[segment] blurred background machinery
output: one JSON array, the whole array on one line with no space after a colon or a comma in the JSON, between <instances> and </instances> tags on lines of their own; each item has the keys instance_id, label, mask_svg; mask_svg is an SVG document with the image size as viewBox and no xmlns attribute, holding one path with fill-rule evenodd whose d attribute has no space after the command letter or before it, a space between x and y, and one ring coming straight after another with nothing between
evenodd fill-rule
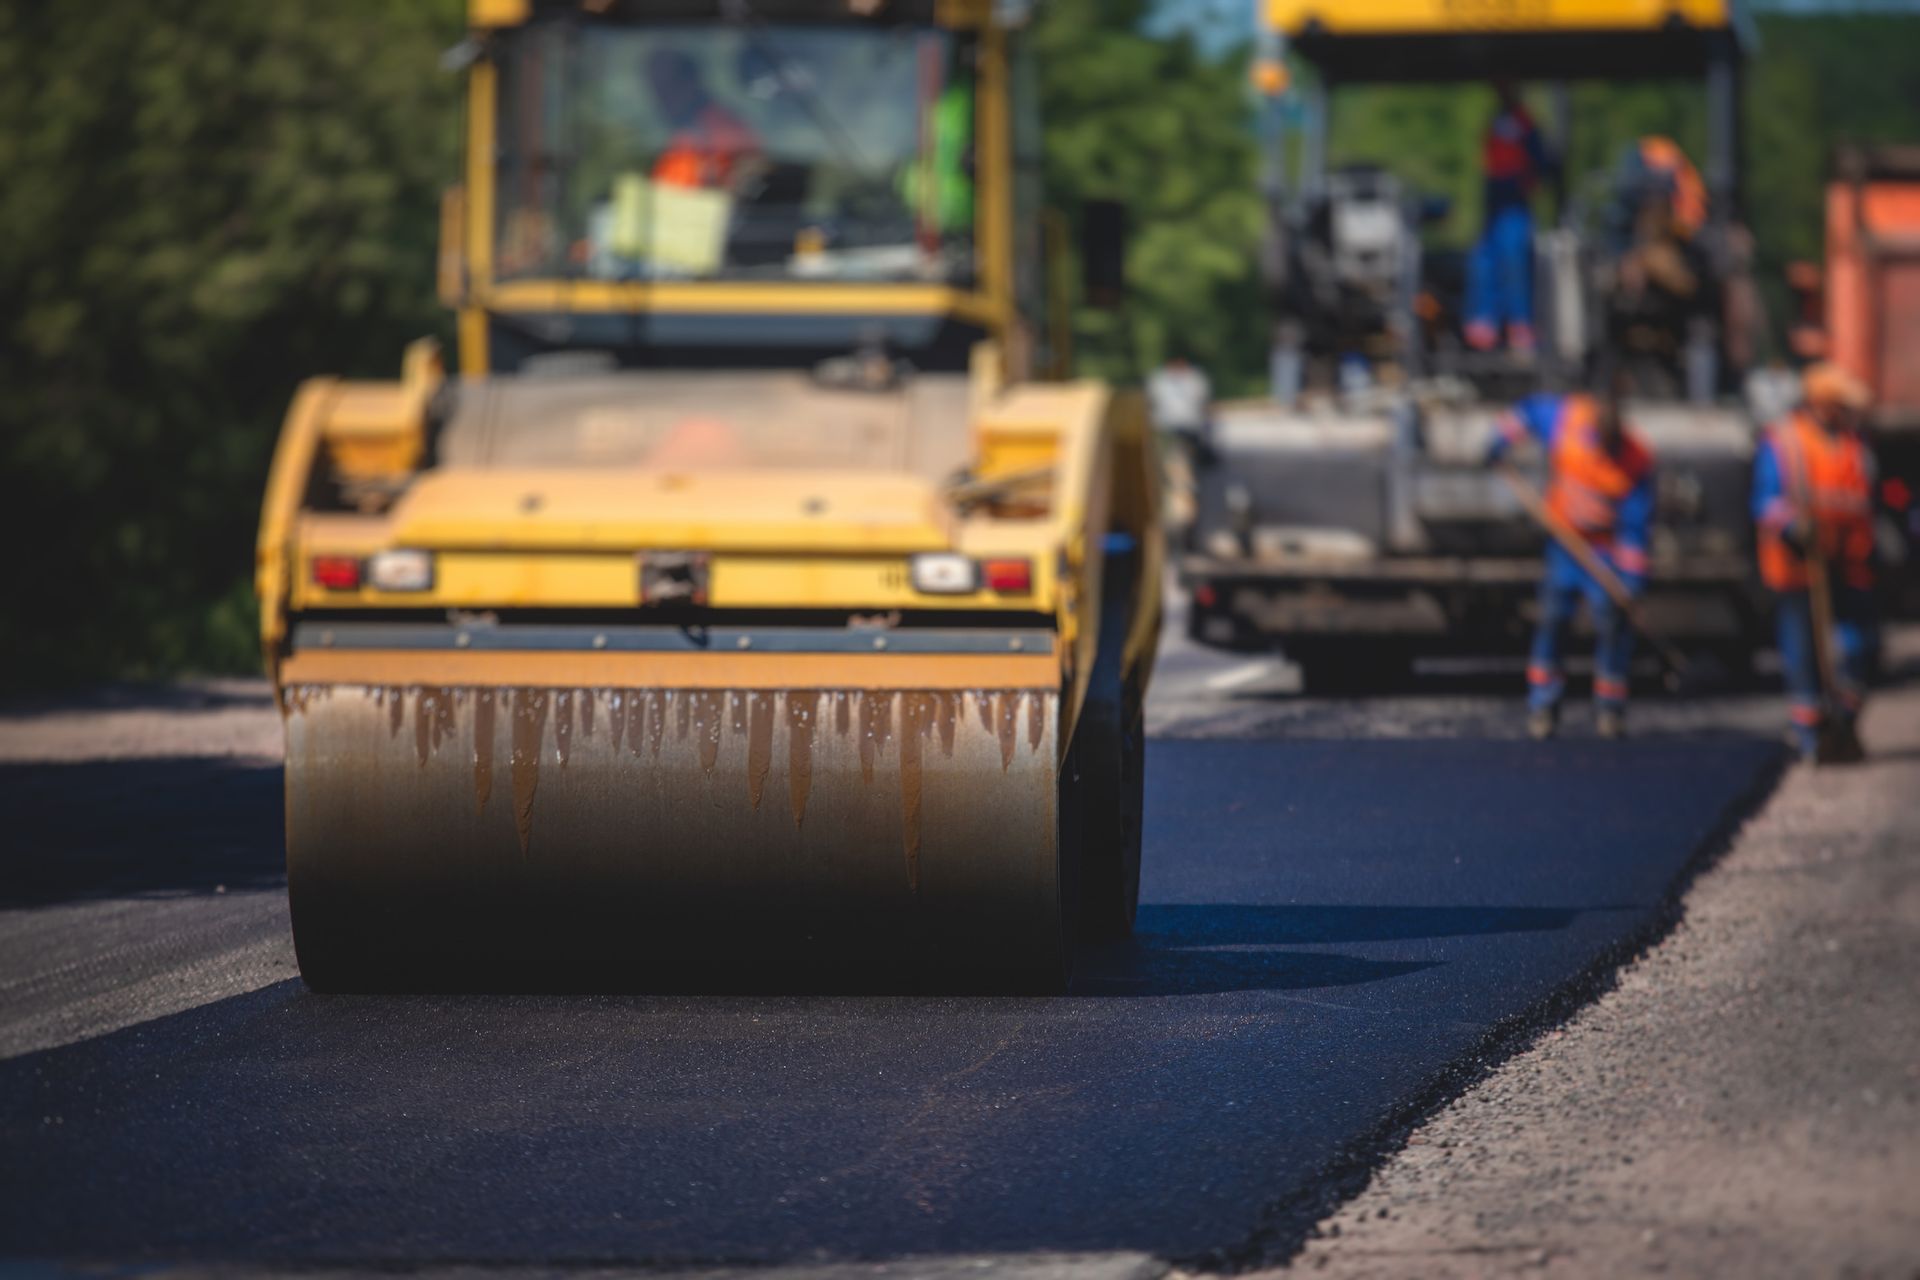
<instances>
[{"instance_id":1,"label":"blurred background machinery","mask_svg":"<svg viewBox=\"0 0 1920 1280\"><path fill-rule=\"evenodd\" d=\"M1232 648L1280 643L1313 675L1399 664L1421 653L1509 648L1519 641L1537 578L1540 535L1505 486L1480 466L1497 414L1528 393L1580 389L1604 358L1632 375L1631 418L1660 454L1661 479L1647 615L1657 629L1744 665L1765 628L1752 577L1746 498L1756 424L1741 397L1762 316L1750 275L1751 240L1739 221L1740 73L1751 35L1733 0L1696 0L1680 6L1611 0L1568 6L1452 6L1413 0L1367 0L1325 8L1300 0L1269 0L1263 58L1289 51L1313 72L1289 106L1293 125L1269 129L1267 282L1273 329L1271 398L1219 407L1181 564L1195 639ZM1531 236L1531 317L1498 337L1472 333L1469 253L1429 250L1422 231L1450 211L1397 176L1394 156L1330 168L1328 130L1343 87L1387 82L1500 84L1546 84L1553 108L1540 133L1560 157L1574 129L1569 81L1666 80L1696 85L1708 102L1709 140L1700 170L1666 138L1641 138L1610 171L1573 182L1558 163L1540 175L1555 216Z\"/></svg>"}]
</instances>

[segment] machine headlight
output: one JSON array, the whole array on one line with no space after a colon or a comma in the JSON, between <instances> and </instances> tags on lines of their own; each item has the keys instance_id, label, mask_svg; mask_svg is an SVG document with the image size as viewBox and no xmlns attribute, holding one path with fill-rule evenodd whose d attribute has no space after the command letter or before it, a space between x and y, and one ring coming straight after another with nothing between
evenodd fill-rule
<instances>
[{"instance_id":1,"label":"machine headlight","mask_svg":"<svg viewBox=\"0 0 1920 1280\"><path fill-rule=\"evenodd\" d=\"M954 553L932 553L913 556L910 562L910 576L913 587L921 593L952 595L971 594L978 590L978 571L973 561L965 556Z\"/></svg>"},{"instance_id":2,"label":"machine headlight","mask_svg":"<svg viewBox=\"0 0 1920 1280\"><path fill-rule=\"evenodd\" d=\"M431 553L413 549L394 549L374 553L366 562L366 581L373 589L389 592L421 592L432 589L434 578L434 565Z\"/></svg>"}]
</instances>

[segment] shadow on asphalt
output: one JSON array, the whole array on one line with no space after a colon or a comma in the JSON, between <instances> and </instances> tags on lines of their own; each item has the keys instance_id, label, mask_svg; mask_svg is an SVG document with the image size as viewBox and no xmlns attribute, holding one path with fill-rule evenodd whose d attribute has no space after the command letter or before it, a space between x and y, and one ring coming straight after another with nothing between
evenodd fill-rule
<instances>
[{"instance_id":1,"label":"shadow on asphalt","mask_svg":"<svg viewBox=\"0 0 1920 1280\"><path fill-rule=\"evenodd\" d=\"M109 684L51 694L27 695L0 700L0 722L29 720L45 715L79 712L156 711L188 713L271 708L274 702L271 686L263 679L233 679L200 682L192 681L169 684Z\"/></svg>"},{"instance_id":2,"label":"shadow on asphalt","mask_svg":"<svg viewBox=\"0 0 1920 1280\"><path fill-rule=\"evenodd\" d=\"M1433 967L1437 962L1387 961L1274 949L1239 948L1226 950L1162 948L1150 939L1084 961L1071 986L1074 996L1185 996L1247 991L1278 991L1349 987L1394 978Z\"/></svg>"},{"instance_id":3,"label":"shadow on asphalt","mask_svg":"<svg viewBox=\"0 0 1920 1280\"><path fill-rule=\"evenodd\" d=\"M1132 945L1090 951L1081 957L1073 985L1075 995L1171 995L1352 986L1397 977L1432 967L1436 962L1372 959L1288 948L1348 943L1371 943L1565 929L1584 912L1575 908L1202 904L1141 906Z\"/></svg>"},{"instance_id":4,"label":"shadow on asphalt","mask_svg":"<svg viewBox=\"0 0 1920 1280\"><path fill-rule=\"evenodd\" d=\"M1584 911L1605 908L1425 906L1282 905L1211 904L1207 905L1143 905L1138 916L1138 933L1149 942L1164 940L1182 947L1372 942L1564 929Z\"/></svg>"},{"instance_id":5,"label":"shadow on asphalt","mask_svg":"<svg viewBox=\"0 0 1920 1280\"><path fill-rule=\"evenodd\" d=\"M5 839L0 842L0 907L37 906L89 897L208 893L284 884L281 767L216 758L139 758L76 763L0 765L0 814L5 814Z\"/></svg>"}]
</instances>

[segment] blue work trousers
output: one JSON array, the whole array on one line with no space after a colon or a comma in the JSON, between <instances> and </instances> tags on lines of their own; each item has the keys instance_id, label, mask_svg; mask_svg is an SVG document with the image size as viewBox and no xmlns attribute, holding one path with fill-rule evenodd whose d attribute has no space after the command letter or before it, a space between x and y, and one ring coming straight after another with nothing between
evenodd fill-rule
<instances>
[{"instance_id":1,"label":"blue work trousers","mask_svg":"<svg viewBox=\"0 0 1920 1280\"><path fill-rule=\"evenodd\" d=\"M1830 699L1823 697L1815 647L1810 593L1804 590L1777 594L1777 638L1794 734L1802 749L1810 751L1816 747L1820 725L1828 718L1848 724L1858 715L1879 645L1878 623L1871 591L1841 585L1833 590L1835 662L1837 684Z\"/></svg>"},{"instance_id":2,"label":"blue work trousers","mask_svg":"<svg viewBox=\"0 0 1920 1280\"><path fill-rule=\"evenodd\" d=\"M1564 549L1555 543L1548 548L1539 598L1539 618L1528 666L1529 705L1534 711L1557 707L1565 692L1564 654L1566 634L1584 598L1596 635L1594 691L1597 705L1605 709L1622 709L1626 703L1634 637L1632 626L1598 582Z\"/></svg>"},{"instance_id":3,"label":"blue work trousers","mask_svg":"<svg viewBox=\"0 0 1920 1280\"><path fill-rule=\"evenodd\" d=\"M1499 327L1515 324L1533 324L1533 215L1527 204L1519 203L1499 206L1490 211L1485 229L1472 251L1468 264L1467 320Z\"/></svg>"}]
</instances>

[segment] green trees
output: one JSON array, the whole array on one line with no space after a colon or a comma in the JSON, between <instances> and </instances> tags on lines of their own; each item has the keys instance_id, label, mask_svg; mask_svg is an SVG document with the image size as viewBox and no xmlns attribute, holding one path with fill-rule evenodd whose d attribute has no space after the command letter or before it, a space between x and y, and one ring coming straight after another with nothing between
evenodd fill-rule
<instances>
[{"instance_id":1,"label":"green trees","mask_svg":"<svg viewBox=\"0 0 1920 1280\"><path fill-rule=\"evenodd\" d=\"M1823 254L1823 185L1831 147L1839 141L1920 143L1920 16L1860 15L1817 18L1779 15L1761 19L1761 52L1751 69L1747 87L1747 199L1749 218L1759 242L1762 273L1776 275L1794 259L1818 260Z\"/></svg>"},{"instance_id":2,"label":"green trees","mask_svg":"<svg viewBox=\"0 0 1920 1280\"><path fill-rule=\"evenodd\" d=\"M129 0L101 5L0 6L0 289L0 323L0 471L6 481L12 567L0 631L0 683L15 686L106 674L147 675L190 667L251 667L250 548L267 454L294 384L314 370L391 374L403 342L442 323L432 298L434 200L452 160L453 80L434 72L436 54L459 35L459 0L330 0L325 4L261 4L248 0Z\"/></svg>"},{"instance_id":3,"label":"green trees","mask_svg":"<svg viewBox=\"0 0 1920 1280\"><path fill-rule=\"evenodd\" d=\"M1088 373L1125 378L1159 362L1176 345L1213 371L1225 391L1245 390L1263 366L1266 342L1255 263L1265 215L1255 185L1258 161L1251 130L1243 52L1209 60L1187 37L1158 42L1141 34L1143 0L1046 0L1033 36L1041 71L1049 202L1071 215L1086 198L1120 198L1129 208L1131 235L1128 257L1131 305L1124 314L1083 313L1079 318L1081 367Z\"/></svg>"}]
</instances>

